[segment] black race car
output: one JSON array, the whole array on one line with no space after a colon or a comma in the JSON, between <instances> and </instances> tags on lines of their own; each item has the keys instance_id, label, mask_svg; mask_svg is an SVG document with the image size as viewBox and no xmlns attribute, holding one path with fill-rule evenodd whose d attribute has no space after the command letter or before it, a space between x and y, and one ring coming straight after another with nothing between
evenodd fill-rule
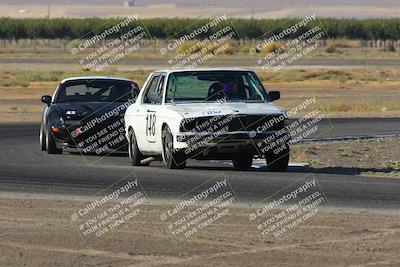
<instances>
[{"instance_id":1,"label":"black race car","mask_svg":"<svg viewBox=\"0 0 400 267\"><path fill-rule=\"evenodd\" d=\"M99 154L123 151L127 151L127 141L124 134L124 115L126 108L134 102L139 92L138 84L131 80L121 78L105 77L74 77L61 81L54 93L53 97L48 95L42 96L41 101L47 105L43 113L40 134L40 143L42 151L46 151L50 154L60 154L67 148L83 153L94 154Z\"/></svg>"}]
</instances>

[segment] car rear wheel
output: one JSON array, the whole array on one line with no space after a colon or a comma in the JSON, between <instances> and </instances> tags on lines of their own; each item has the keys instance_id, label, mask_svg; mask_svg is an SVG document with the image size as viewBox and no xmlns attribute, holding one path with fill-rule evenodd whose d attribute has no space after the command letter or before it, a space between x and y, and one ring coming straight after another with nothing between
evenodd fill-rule
<instances>
[{"instance_id":1,"label":"car rear wheel","mask_svg":"<svg viewBox=\"0 0 400 267\"><path fill-rule=\"evenodd\" d=\"M236 158L232 160L234 168L237 169L247 169L251 168L253 160L253 155L243 155L241 156Z\"/></svg>"},{"instance_id":2,"label":"car rear wheel","mask_svg":"<svg viewBox=\"0 0 400 267\"><path fill-rule=\"evenodd\" d=\"M142 153L140 151L138 147L136 138L135 134L133 130L131 130L129 136L128 144L128 148L129 158L132 166L143 166L143 164L141 164L141 160L145 158L144 157Z\"/></svg>"},{"instance_id":3,"label":"car rear wheel","mask_svg":"<svg viewBox=\"0 0 400 267\"><path fill-rule=\"evenodd\" d=\"M279 172L287 170L289 162L289 159L290 153L289 149L287 149L278 154L273 153L269 153L265 155L265 156L267 164L269 170L275 172Z\"/></svg>"},{"instance_id":4,"label":"car rear wheel","mask_svg":"<svg viewBox=\"0 0 400 267\"><path fill-rule=\"evenodd\" d=\"M46 134L43 124L41 124L40 132L40 136L39 137L40 141L41 151L46 151Z\"/></svg>"},{"instance_id":5,"label":"car rear wheel","mask_svg":"<svg viewBox=\"0 0 400 267\"><path fill-rule=\"evenodd\" d=\"M52 129L50 125L49 124L47 128L46 139L46 145L48 154L62 154L63 150L58 148L57 147L52 133L51 130Z\"/></svg>"},{"instance_id":6,"label":"car rear wheel","mask_svg":"<svg viewBox=\"0 0 400 267\"><path fill-rule=\"evenodd\" d=\"M165 164L168 169L181 169L185 168L186 164L186 160L182 152L183 151L174 151L173 146L173 139L172 134L168 126L165 126L163 130L163 159Z\"/></svg>"}]
</instances>

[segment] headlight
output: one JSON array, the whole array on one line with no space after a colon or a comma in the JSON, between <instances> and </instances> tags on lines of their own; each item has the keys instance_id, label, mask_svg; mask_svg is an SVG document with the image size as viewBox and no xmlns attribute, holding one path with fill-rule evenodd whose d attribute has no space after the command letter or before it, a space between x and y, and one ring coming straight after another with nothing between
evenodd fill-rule
<instances>
[{"instance_id":1,"label":"headlight","mask_svg":"<svg viewBox=\"0 0 400 267\"><path fill-rule=\"evenodd\" d=\"M197 122L196 123L196 118L184 118L180 123L180 132L190 132L195 130Z\"/></svg>"}]
</instances>

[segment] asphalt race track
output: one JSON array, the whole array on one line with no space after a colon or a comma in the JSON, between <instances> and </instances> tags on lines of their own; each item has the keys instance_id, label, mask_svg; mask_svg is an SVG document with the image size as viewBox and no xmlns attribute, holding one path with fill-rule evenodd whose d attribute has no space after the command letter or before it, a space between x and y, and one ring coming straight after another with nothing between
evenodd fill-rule
<instances>
[{"instance_id":1,"label":"asphalt race track","mask_svg":"<svg viewBox=\"0 0 400 267\"><path fill-rule=\"evenodd\" d=\"M181 170L169 170L163 167L160 162L153 162L150 167L131 167L126 156L108 156L104 157L87 155L82 158L81 154L67 153L60 155L49 155L39 149L39 124L0 124L0 195L11 195L17 193L28 193L58 195L93 195L127 175L134 174L139 178L144 189L151 199L172 199L192 189L203 182L218 175L228 177L231 185L242 203L257 202L286 186L291 182L309 174L310 170L305 167L289 167L289 171L282 173L273 173L261 168L244 171L236 171L229 165L223 162L189 161L187 169ZM400 205L400 179L363 177L356 174L369 169L345 168L325 168L313 173L326 195L331 205L338 207L373 208L382 209L398 209ZM381 134L399 134L400 119L336 119L330 120L335 127L325 137L352 135Z\"/></svg>"}]
</instances>

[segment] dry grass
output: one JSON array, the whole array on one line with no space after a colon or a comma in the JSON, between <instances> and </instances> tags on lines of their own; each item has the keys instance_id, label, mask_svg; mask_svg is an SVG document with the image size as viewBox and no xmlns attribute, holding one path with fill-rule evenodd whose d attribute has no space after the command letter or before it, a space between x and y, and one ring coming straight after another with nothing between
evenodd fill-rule
<instances>
[{"instance_id":1,"label":"dry grass","mask_svg":"<svg viewBox=\"0 0 400 267\"><path fill-rule=\"evenodd\" d=\"M237 49L233 43L228 41L220 44L215 43L211 42L206 44L199 41L191 40L193 41L186 41L179 46L175 51L176 54L181 54L188 55L193 54L200 53L203 55L208 54L212 54L231 55L238 51L237 50Z\"/></svg>"},{"instance_id":2,"label":"dry grass","mask_svg":"<svg viewBox=\"0 0 400 267\"><path fill-rule=\"evenodd\" d=\"M316 57L329 58L333 57L342 58L351 58L400 59L400 53L399 49L389 49L366 47L359 45L362 41L354 40L339 39L328 41L325 47L322 46L314 51L306 54L304 58ZM3 59L17 59L26 58L35 59L37 58L42 59L46 58L51 59L67 59L71 58L70 48L77 46L78 41L74 40L69 42L66 41L61 44L42 40L32 41L26 40L18 44L9 44L1 49L0 53ZM172 40L155 40L151 41L147 41L136 51L126 56L128 59L147 58L156 59L164 57L159 52L161 47L165 47ZM230 55L230 59L240 58L245 56L248 61L249 50L255 48L259 41L251 40L227 40L228 48L218 54ZM275 51L283 45L282 41L272 43L260 51L256 50L259 53L255 56L262 56ZM177 50L177 54L184 52L192 46L196 44L197 40L185 41ZM207 45L204 44L193 50L192 54L203 49L207 49ZM87 53L94 51L94 46L84 51ZM216 49L210 47L209 52L212 52ZM226 43L217 45L221 46ZM32 43L36 43L34 46Z\"/></svg>"},{"instance_id":3,"label":"dry grass","mask_svg":"<svg viewBox=\"0 0 400 267\"><path fill-rule=\"evenodd\" d=\"M362 46L362 41L360 40L342 39L331 39L333 40L328 40L328 46L332 46L336 48L361 48Z\"/></svg>"},{"instance_id":4,"label":"dry grass","mask_svg":"<svg viewBox=\"0 0 400 267\"><path fill-rule=\"evenodd\" d=\"M307 80L298 82L272 82L274 83L263 82L271 90L281 90L281 98L276 103L287 109L293 108L303 102L306 98L315 97L319 106L327 117L387 117L400 116L400 104L399 83L391 81L383 82L362 82L352 81L343 83L335 80Z\"/></svg>"},{"instance_id":5,"label":"dry grass","mask_svg":"<svg viewBox=\"0 0 400 267\"><path fill-rule=\"evenodd\" d=\"M330 117L375 117L396 116L400 116L400 96L399 92L400 88L400 69L378 68L361 68L359 69L318 69L296 70L287 70L274 73L269 73L261 72L259 75L266 86L269 90L281 90L282 98L277 103L288 109L296 106L307 98L315 96L322 110Z\"/></svg>"},{"instance_id":6,"label":"dry grass","mask_svg":"<svg viewBox=\"0 0 400 267\"><path fill-rule=\"evenodd\" d=\"M270 72L260 73L261 78L266 81L275 82L292 82L296 83L306 81L326 81L324 80L338 81L343 83L352 82L363 84L367 84L370 82L378 82L382 83L391 82L397 82L400 86L400 70L395 68L377 68L337 69L326 69L322 68L320 69L289 69L277 72Z\"/></svg>"},{"instance_id":7,"label":"dry grass","mask_svg":"<svg viewBox=\"0 0 400 267\"><path fill-rule=\"evenodd\" d=\"M316 143L302 144L292 147L291 156L291 160L295 162L302 162L309 163L310 167L315 168L351 168L353 173L363 175L369 172L370 175L376 172L381 174L386 173L392 176L400 177L400 153L397 148L400 143L399 139L394 138L392 139L383 139L352 141L339 141L323 143ZM384 155L381 151L385 151Z\"/></svg>"},{"instance_id":8,"label":"dry grass","mask_svg":"<svg viewBox=\"0 0 400 267\"><path fill-rule=\"evenodd\" d=\"M277 53L278 49L282 47L284 44L283 42L279 41L276 41L272 42L266 46L260 51L257 51L262 55L266 55L272 53Z\"/></svg>"},{"instance_id":9,"label":"dry grass","mask_svg":"<svg viewBox=\"0 0 400 267\"><path fill-rule=\"evenodd\" d=\"M375 117L400 116L400 96L399 92L400 78L400 69L369 69L340 69L336 70L328 69L289 70L272 73L258 72L259 76L268 90L281 90L282 98L275 103L287 109L293 108L303 102L306 98L315 97L319 106L327 117ZM110 75L132 79L142 85L149 72L144 70L126 71L111 70L106 73L94 73L79 71L61 71L54 70L48 72L34 71L0 71L0 121L40 121L40 113L43 108L40 97L46 94L52 94L57 85L58 81L66 77L84 75ZM17 81L12 83L9 81Z\"/></svg>"},{"instance_id":10,"label":"dry grass","mask_svg":"<svg viewBox=\"0 0 400 267\"><path fill-rule=\"evenodd\" d=\"M381 112L383 113L389 111L396 111L400 108L394 103L389 103L389 104L378 101L367 102L357 103L345 103L337 101L334 102L329 104L325 104L321 106L325 112L349 112L353 113L370 112L375 112L379 113Z\"/></svg>"}]
</instances>

